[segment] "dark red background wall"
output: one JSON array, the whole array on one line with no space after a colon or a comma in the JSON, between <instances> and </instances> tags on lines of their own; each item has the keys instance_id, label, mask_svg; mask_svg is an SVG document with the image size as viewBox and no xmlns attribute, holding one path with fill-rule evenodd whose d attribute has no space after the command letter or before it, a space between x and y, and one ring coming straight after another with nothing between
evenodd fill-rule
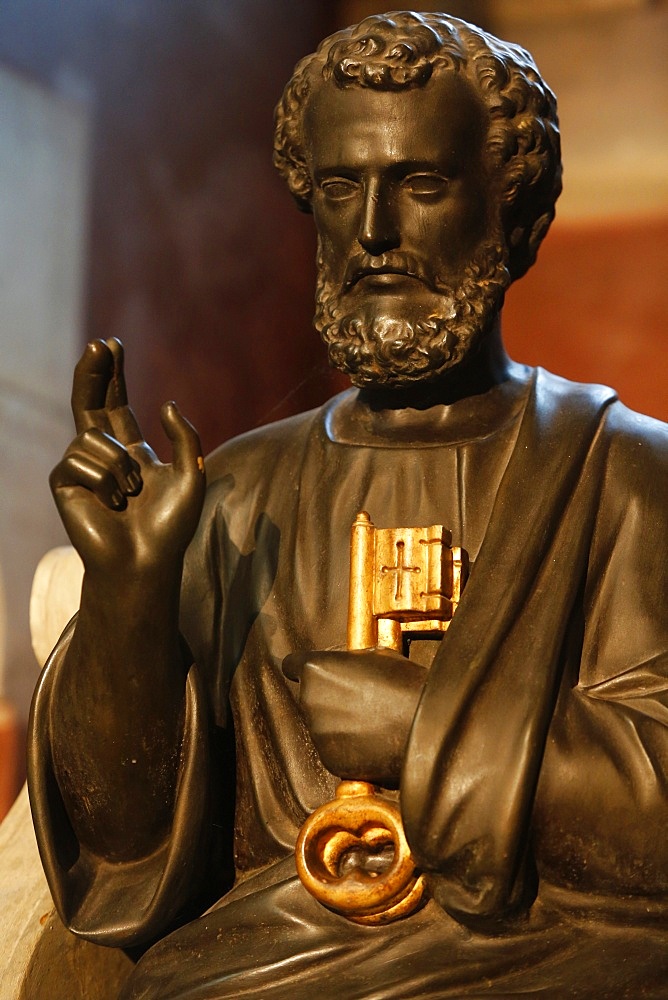
<instances>
[{"instance_id":1,"label":"dark red background wall","mask_svg":"<svg viewBox=\"0 0 668 1000\"><path fill-rule=\"evenodd\" d=\"M538 264L509 293L504 314L504 329L510 353L519 360L539 365L576 380L601 382L616 387L622 400L632 408L668 420L668 216L602 223L556 223L540 252Z\"/></svg>"}]
</instances>

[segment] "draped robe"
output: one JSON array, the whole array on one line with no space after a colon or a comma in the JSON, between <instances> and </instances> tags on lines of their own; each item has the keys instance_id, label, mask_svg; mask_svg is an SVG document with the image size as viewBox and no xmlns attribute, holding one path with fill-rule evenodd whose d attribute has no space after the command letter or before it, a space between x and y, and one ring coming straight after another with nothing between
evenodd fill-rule
<instances>
[{"instance_id":1,"label":"draped robe","mask_svg":"<svg viewBox=\"0 0 668 1000\"><path fill-rule=\"evenodd\" d=\"M103 943L125 945L155 939L179 917L203 864L208 790L228 803L235 794L234 886L211 911L153 946L139 964L124 997L409 998L536 994L543 997L668 996L666 800L668 631L666 627L668 438L664 425L629 412L603 387L573 385L539 370L517 379L494 426L472 437L405 444L398 440L354 441L337 436L336 415L346 398L230 442L209 460L210 484L198 533L187 554L181 625L194 659L173 831L162 850L121 870L63 838L45 836L41 851L59 912L74 931ZM431 666L406 749L399 801L412 854L428 876L431 899L421 912L386 928L362 928L327 911L308 896L295 877L291 851L304 816L332 796L336 781L319 760L299 708L295 685L281 675L281 659L292 650L330 648L345 642L349 526L361 508L380 526L444 523L472 558L472 572L459 608ZM66 638L46 669L35 701L30 771L34 809L43 829L58 827L58 803L46 740L50 676L57 668ZM213 823L222 830L221 894L226 889L224 855L233 824L224 809ZM206 711L223 738L207 745Z\"/></svg>"}]
</instances>

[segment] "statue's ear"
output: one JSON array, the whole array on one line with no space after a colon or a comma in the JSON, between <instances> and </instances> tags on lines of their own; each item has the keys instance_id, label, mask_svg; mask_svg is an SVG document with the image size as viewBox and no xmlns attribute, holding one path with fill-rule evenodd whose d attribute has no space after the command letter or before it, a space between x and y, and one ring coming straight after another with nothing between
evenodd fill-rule
<instances>
[{"instance_id":1,"label":"statue's ear","mask_svg":"<svg viewBox=\"0 0 668 1000\"><path fill-rule=\"evenodd\" d=\"M308 214L312 214L312 205L310 199L304 198L293 194L294 199L297 206L301 212Z\"/></svg>"}]
</instances>

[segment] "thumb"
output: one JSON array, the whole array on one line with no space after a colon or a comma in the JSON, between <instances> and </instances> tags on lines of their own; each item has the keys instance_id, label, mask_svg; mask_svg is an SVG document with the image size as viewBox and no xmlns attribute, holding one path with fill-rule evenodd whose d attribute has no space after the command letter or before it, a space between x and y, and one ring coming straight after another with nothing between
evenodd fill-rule
<instances>
[{"instance_id":1,"label":"thumb","mask_svg":"<svg viewBox=\"0 0 668 1000\"><path fill-rule=\"evenodd\" d=\"M204 477L204 463L199 435L193 426L182 414L174 401L169 401L162 406L160 416L162 426L172 445L172 463L177 472Z\"/></svg>"}]
</instances>

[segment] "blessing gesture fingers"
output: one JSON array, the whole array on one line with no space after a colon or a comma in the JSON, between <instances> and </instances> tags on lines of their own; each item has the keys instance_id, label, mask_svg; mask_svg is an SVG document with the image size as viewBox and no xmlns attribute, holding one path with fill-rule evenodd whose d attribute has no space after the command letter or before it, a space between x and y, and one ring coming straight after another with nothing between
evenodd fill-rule
<instances>
[{"instance_id":1,"label":"blessing gesture fingers","mask_svg":"<svg viewBox=\"0 0 668 1000\"><path fill-rule=\"evenodd\" d=\"M116 339L89 343L75 369L72 394L72 408L77 434L51 475L50 482L59 512L70 538L86 565L104 565L141 556L158 559L182 554L196 528L202 506L205 484L198 434L173 403L166 403L161 412L162 425L172 444L173 463L163 465L145 441L128 401L123 370L123 347Z\"/></svg>"}]
</instances>

